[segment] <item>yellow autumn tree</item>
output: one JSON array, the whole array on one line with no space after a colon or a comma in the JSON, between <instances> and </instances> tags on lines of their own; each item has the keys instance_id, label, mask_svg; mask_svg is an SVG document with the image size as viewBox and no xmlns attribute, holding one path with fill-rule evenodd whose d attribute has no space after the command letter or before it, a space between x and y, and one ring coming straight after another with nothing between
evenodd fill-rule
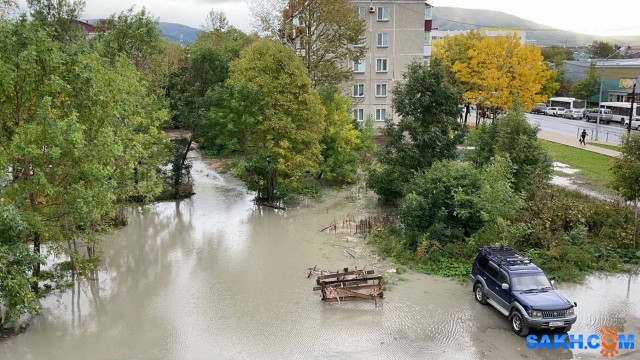
<instances>
[{"instance_id":1,"label":"yellow autumn tree","mask_svg":"<svg viewBox=\"0 0 640 360\"><path fill-rule=\"evenodd\" d=\"M518 98L523 109L531 108L535 103L546 101L545 97L542 93L543 87L552 75L552 71L545 64L539 48L531 45L522 44L516 35L505 37L489 37L479 36L474 32L445 39L437 46L433 57L442 59L443 63L449 66L457 84L464 88L464 100L469 103L489 108L495 111L504 111L512 107Z\"/></svg>"}]
</instances>

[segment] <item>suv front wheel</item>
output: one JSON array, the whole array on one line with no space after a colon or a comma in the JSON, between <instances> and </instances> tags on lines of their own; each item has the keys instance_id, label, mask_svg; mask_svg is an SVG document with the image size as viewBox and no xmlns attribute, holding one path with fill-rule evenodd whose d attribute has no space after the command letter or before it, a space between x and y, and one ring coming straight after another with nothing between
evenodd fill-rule
<instances>
[{"instance_id":1,"label":"suv front wheel","mask_svg":"<svg viewBox=\"0 0 640 360\"><path fill-rule=\"evenodd\" d=\"M529 332L529 327L525 325L524 320L522 316L519 311L515 310L517 311L512 312L510 319L511 319L511 326L513 331L520 336L526 336Z\"/></svg>"},{"instance_id":2,"label":"suv front wheel","mask_svg":"<svg viewBox=\"0 0 640 360\"><path fill-rule=\"evenodd\" d=\"M476 301L481 304L485 305L487 303L485 294L484 289L481 283L477 283L474 287L474 292Z\"/></svg>"}]
</instances>

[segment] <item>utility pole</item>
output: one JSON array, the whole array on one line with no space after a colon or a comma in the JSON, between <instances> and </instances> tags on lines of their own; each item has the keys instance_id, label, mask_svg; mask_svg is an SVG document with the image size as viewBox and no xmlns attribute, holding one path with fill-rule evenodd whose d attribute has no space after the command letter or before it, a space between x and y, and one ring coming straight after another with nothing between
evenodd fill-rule
<instances>
[{"instance_id":1,"label":"utility pole","mask_svg":"<svg viewBox=\"0 0 640 360\"><path fill-rule=\"evenodd\" d=\"M631 103L629 117L629 121L627 131L628 129L628 134L630 134L631 129L635 111L634 106L636 91L637 86L640 80L640 74L636 79L636 81L632 88L631 99Z\"/></svg>"},{"instance_id":2,"label":"utility pole","mask_svg":"<svg viewBox=\"0 0 640 360\"><path fill-rule=\"evenodd\" d=\"M634 84L632 88L631 99L631 105L630 109L628 126L627 131L628 129L628 134L630 134L632 123L634 110L634 106L635 94L637 82Z\"/></svg>"}]
</instances>

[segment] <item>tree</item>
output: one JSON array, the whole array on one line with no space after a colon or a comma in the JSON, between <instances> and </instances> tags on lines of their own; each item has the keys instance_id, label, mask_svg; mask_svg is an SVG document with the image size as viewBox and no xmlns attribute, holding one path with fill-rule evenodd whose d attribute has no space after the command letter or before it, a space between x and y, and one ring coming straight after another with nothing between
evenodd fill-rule
<instances>
[{"instance_id":1,"label":"tree","mask_svg":"<svg viewBox=\"0 0 640 360\"><path fill-rule=\"evenodd\" d=\"M226 14L222 11L218 11L211 9L207 15L205 22L201 27L201 31L202 30L206 32L219 31L225 31L229 27L229 23L227 19Z\"/></svg>"},{"instance_id":2,"label":"tree","mask_svg":"<svg viewBox=\"0 0 640 360\"><path fill-rule=\"evenodd\" d=\"M618 58L621 56L617 53L619 48L605 41L594 40L589 47L589 52L593 58L599 59L610 58Z\"/></svg>"},{"instance_id":3,"label":"tree","mask_svg":"<svg viewBox=\"0 0 640 360\"><path fill-rule=\"evenodd\" d=\"M360 145L360 133L353 127L353 118L350 112L350 101L336 91L328 89L323 89L320 93L325 112L324 130L320 141L322 148L322 160L318 177L324 179L332 184L354 183L358 165L358 148Z\"/></svg>"},{"instance_id":4,"label":"tree","mask_svg":"<svg viewBox=\"0 0 640 360\"><path fill-rule=\"evenodd\" d=\"M36 313L38 309L36 301L36 296L31 290L30 286L32 281L31 270L39 263L43 261L38 255L33 253L22 240L22 233L25 229L25 224L21 220L19 214L13 206L4 206L0 204L0 331L6 325L18 320L23 315L29 313ZM0 199L3 194L0 190ZM4 165L1 161L0 165Z\"/></svg>"},{"instance_id":5,"label":"tree","mask_svg":"<svg viewBox=\"0 0 640 360\"><path fill-rule=\"evenodd\" d=\"M404 81L393 90L393 108L401 118L397 124L388 122L383 130L386 141L378 157L381 167L372 170L369 175L368 183L384 200L396 200L401 198L405 192L404 188L415 174L429 168L436 161L454 159L457 155L457 145L461 144L465 135L464 127L458 120L460 106L462 102L461 96L458 90L446 82L443 67L435 60L430 68L417 63L412 63L403 75Z\"/></svg>"},{"instance_id":6,"label":"tree","mask_svg":"<svg viewBox=\"0 0 640 360\"><path fill-rule=\"evenodd\" d=\"M531 194L537 181L547 181L551 175L552 161L550 154L539 142L537 136L539 129L530 125L525 116L517 105L504 116L490 124L482 124L478 130L470 137L469 143L476 148L468 153L468 158L479 167L483 167L490 163L495 156L499 156L509 159L515 170L513 174L513 187L517 193Z\"/></svg>"},{"instance_id":7,"label":"tree","mask_svg":"<svg viewBox=\"0 0 640 360\"><path fill-rule=\"evenodd\" d=\"M598 95L599 91L600 83L600 75L597 71L595 62L592 61L584 79L581 80L574 83L571 89L573 96L580 99L585 99L587 100L593 96Z\"/></svg>"},{"instance_id":8,"label":"tree","mask_svg":"<svg viewBox=\"0 0 640 360\"><path fill-rule=\"evenodd\" d=\"M449 64L453 63L451 70L455 73L455 79L465 89L464 98L465 102L492 109L494 113L510 109L518 98L523 108L531 108L534 104L545 101L545 97L541 93L552 72L543 61L539 48L534 46L521 44L517 36L499 37L492 38L488 37L474 38L474 34L466 35L472 38L471 43L467 43L464 49L469 48L466 55L449 55L443 52L454 47L455 43L465 41L457 37L443 39L442 51L435 56L452 60L447 60Z\"/></svg>"},{"instance_id":9,"label":"tree","mask_svg":"<svg viewBox=\"0 0 640 360\"><path fill-rule=\"evenodd\" d=\"M404 198L397 212L397 217L403 225L409 240L406 246L411 250L415 250L423 233L429 239L444 243L462 240L482 228L484 223L481 200L482 178L480 173L472 164L453 160L435 162L431 168L416 175L411 184L412 191Z\"/></svg>"},{"instance_id":10,"label":"tree","mask_svg":"<svg viewBox=\"0 0 640 360\"><path fill-rule=\"evenodd\" d=\"M514 185L513 176L515 169L513 165L509 159L498 155L493 157L490 162L480 169L482 181L480 196L480 205L483 212L484 227L474 236L483 244L495 244L497 243L505 245L511 244L523 235L525 229L523 225L517 224L512 224L510 220L523 206L524 202L520 194L514 191Z\"/></svg>"},{"instance_id":11,"label":"tree","mask_svg":"<svg viewBox=\"0 0 640 360\"><path fill-rule=\"evenodd\" d=\"M567 60L573 60L573 51L562 47L552 46L550 47L541 48L541 53L545 61L549 63L561 63Z\"/></svg>"},{"instance_id":12,"label":"tree","mask_svg":"<svg viewBox=\"0 0 640 360\"><path fill-rule=\"evenodd\" d=\"M302 62L284 46L269 40L258 40L243 50L239 59L232 63L228 83L231 89L229 101L221 105L226 114L220 121L226 121L226 127L233 128L232 133L239 135L236 141L239 153L244 154L244 160L240 165L240 174L244 176L250 188L258 191L257 196L262 196L271 204L288 191L295 191L300 186L300 182L307 172L316 172L321 158L321 150L320 139L324 125L324 110L318 94L312 87ZM229 106L230 110L223 108Z\"/></svg>"},{"instance_id":13,"label":"tree","mask_svg":"<svg viewBox=\"0 0 640 360\"><path fill-rule=\"evenodd\" d=\"M634 134L623 137L622 142L621 156L614 159L611 169L613 177L612 186L622 197L626 201L631 203L633 207L635 216L633 246L637 247L638 210L638 201L640 198L640 189L637 185L640 180L640 136Z\"/></svg>"},{"instance_id":14,"label":"tree","mask_svg":"<svg viewBox=\"0 0 640 360\"><path fill-rule=\"evenodd\" d=\"M249 0L249 6L250 12L254 19L253 27L255 31L261 34L262 36L273 40L282 41L284 34L282 30L284 26L283 11L287 6L289 0Z\"/></svg>"},{"instance_id":15,"label":"tree","mask_svg":"<svg viewBox=\"0 0 640 360\"><path fill-rule=\"evenodd\" d=\"M68 44L76 42L84 37L81 27L76 24L76 20L80 17L85 7L85 0L26 0L30 11L31 18L36 22L40 24L48 31L49 31L54 39L63 43Z\"/></svg>"},{"instance_id":16,"label":"tree","mask_svg":"<svg viewBox=\"0 0 640 360\"><path fill-rule=\"evenodd\" d=\"M16 0L0 0L0 19L1 19L7 16L12 10L16 9L18 5Z\"/></svg>"},{"instance_id":17,"label":"tree","mask_svg":"<svg viewBox=\"0 0 640 360\"><path fill-rule=\"evenodd\" d=\"M41 244L46 243L67 253L76 265L80 257L76 240L87 245L90 258L95 254L95 233L106 226L106 222L120 209L123 201L134 197L145 199L157 193L160 185L156 171L164 156L164 137L159 127L167 117L167 112L156 107L137 71L125 61L118 61L112 66L95 54L68 55L35 24L22 20L12 23L0 22L0 71L2 75L0 105L0 159L4 159L3 169L10 169L11 182L3 194L2 201L15 207L25 225L24 240L33 242L34 253L40 254ZM33 275L37 280L40 266L36 266Z\"/></svg>"},{"instance_id":18,"label":"tree","mask_svg":"<svg viewBox=\"0 0 640 360\"><path fill-rule=\"evenodd\" d=\"M142 74L147 74L152 71L151 64L151 58L162 50L161 44L160 31L158 28L157 20L150 15L144 7L139 11L134 14L132 6L127 11L121 12L116 16L115 14L110 16L105 23L99 25L95 40L99 53L108 59L114 64L121 55L127 58Z\"/></svg>"},{"instance_id":19,"label":"tree","mask_svg":"<svg viewBox=\"0 0 640 360\"><path fill-rule=\"evenodd\" d=\"M289 5L284 11L284 19L285 39L292 47L296 49L303 60L314 87L319 88L325 86L336 88L345 81L351 78L352 70L344 64L350 61L358 61L363 59L366 49L365 47L354 47L365 35L365 20L359 16L355 5L349 0L290 0Z\"/></svg>"}]
</instances>

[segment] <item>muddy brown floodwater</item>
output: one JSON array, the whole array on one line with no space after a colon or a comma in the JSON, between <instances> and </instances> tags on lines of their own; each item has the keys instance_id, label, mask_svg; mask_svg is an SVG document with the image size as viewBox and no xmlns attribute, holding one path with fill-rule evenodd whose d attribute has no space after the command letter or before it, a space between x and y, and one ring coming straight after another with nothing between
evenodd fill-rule
<instances>
[{"instance_id":1,"label":"muddy brown floodwater","mask_svg":"<svg viewBox=\"0 0 640 360\"><path fill-rule=\"evenodd\" d=\"M202 160L194 159L195 196L188 200L155 204L145 211L132 210L129 225L109 236L104 243L104 263L96 278L88 280L66 293L44 299L42 314L34 318L28 332L0 343L0 359L385 359L514 359L603 358L596 350L529 350L525 339L512 334L508 321L492 308L475 302L469 285L445 278L410 273L399 276L400 281L386 289L385 298L376 305L371 302L332 305L321 302L318 294L312 292L313 279L308 279L306 269L315 265L331 269L356 266L383 272L389 268L388 264L375 261L362 246L340 234L330 235L318 231L333 221L350 216L364 216L360 202L349 202L344 194L330 194L320 201L307 203L286 211L255 208L251 195L240 182L210 170ZM593 334L605 326L615 326L622 332L640 337L640 281L637 275L590 276L583 285L558 284L570 301L578 301L578 321L571 334ZM622 350L618 358L640 358L639 351ZM359 255L355 259L347 255L346 248Z\"/></svg>"}]
</instances>

